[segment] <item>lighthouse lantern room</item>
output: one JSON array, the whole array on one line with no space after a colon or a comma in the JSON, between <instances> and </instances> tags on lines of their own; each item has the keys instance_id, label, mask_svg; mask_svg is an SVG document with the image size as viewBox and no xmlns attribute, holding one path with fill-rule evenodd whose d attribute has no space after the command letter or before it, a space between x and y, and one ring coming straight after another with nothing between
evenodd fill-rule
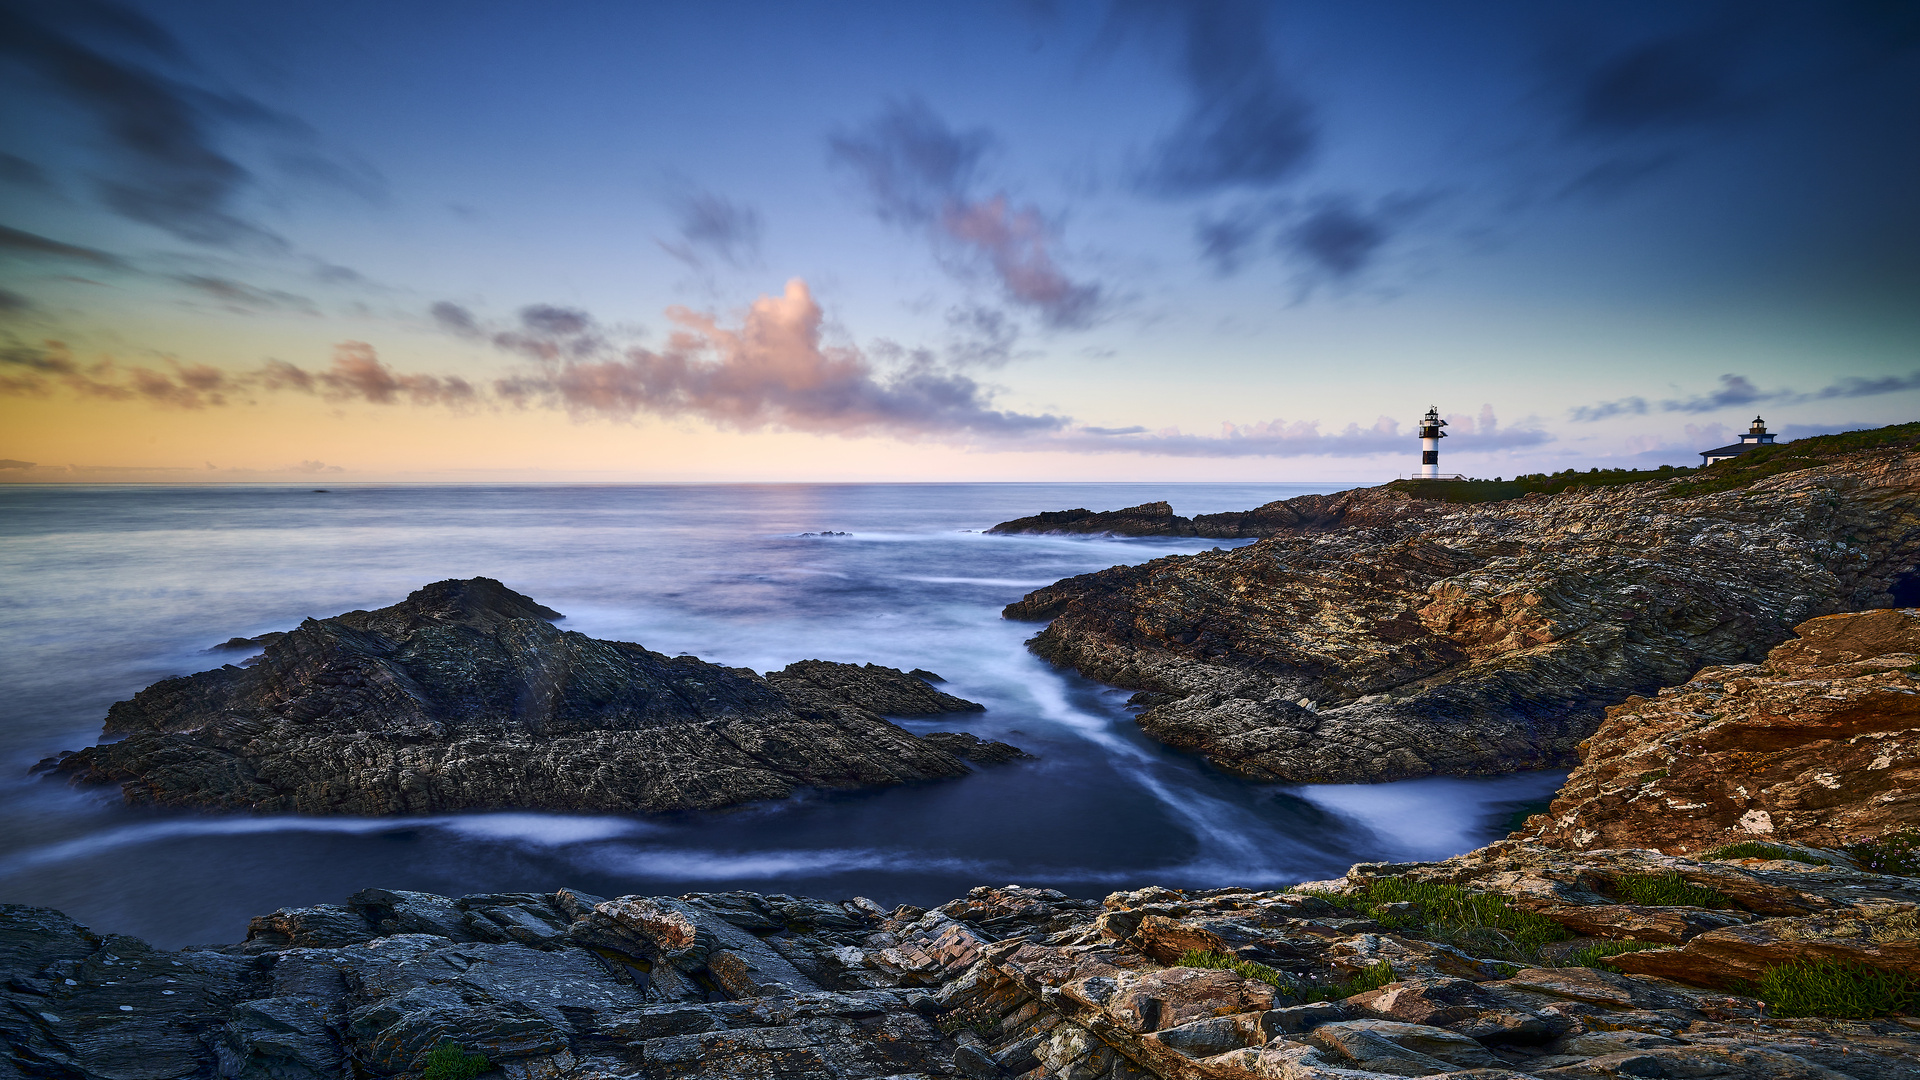
<instances>
[{"instance_id":1,"label":"lighthouse lantern room","mask_svg":"<svg viewBox=\"0 0 1920 1080\"><path fill-rule=\"evenodd\" d=\"M1442 430L1448 423L1439 416L1436 406L1431 406L1421 422L1419 434L1422 448L1421 478L1436 478L1440 476L1438 447L1440 439L1446 437L1446 433Z\"/></svg>"}]
</instances>

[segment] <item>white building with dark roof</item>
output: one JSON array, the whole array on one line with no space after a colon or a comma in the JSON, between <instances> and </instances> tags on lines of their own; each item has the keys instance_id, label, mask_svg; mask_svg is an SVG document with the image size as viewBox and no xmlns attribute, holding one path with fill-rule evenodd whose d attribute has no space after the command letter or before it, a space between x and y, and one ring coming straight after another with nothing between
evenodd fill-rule
<instances>
[{"instance_id":1,"label":"white building with dark roof","mask_svg":"<svg viewBox=\"0 0 1920 1080\"><path fill-rule=\"evenodd\" d=\"M1774 443L1775 435L1768 432L1761 417L1756 416L1748 432L1741 435L1739 443L1700 452L1704 465L1709 465L1736 457L1757 447Z\"/></svg>"}]
</instances>

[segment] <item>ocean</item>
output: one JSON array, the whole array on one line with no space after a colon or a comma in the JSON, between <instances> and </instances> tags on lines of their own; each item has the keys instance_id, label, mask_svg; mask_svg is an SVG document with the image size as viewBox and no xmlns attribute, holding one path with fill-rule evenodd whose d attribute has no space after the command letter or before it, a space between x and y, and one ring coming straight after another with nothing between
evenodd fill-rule
<instances>
[{"instance_id":1,"label":"ocean","mask_svg":"<svg viewBox=\"0 0 1920 1080\"><path fill-rule=\"evenodd\" d=\"M568 888L609 896L742 889L931 906L979 885L1049 886L1080 897L1131 887L1277 886L1338 875L1356 860L1442 858L1496 839L1517 810L1550 797L1563 771L1326 787L1248 783L1143 737L1118 691L1052 668L1022 647L1039 626L1001 620L1001 606L1062 577L1230 543L1192 540L985 536L992 523L1047 509L1112 509L1164 498L1182 515L1234 510L1350 484L1059 484L490 486L0 486L0 855L0 901L56 907L100 932L129 933L165 946L242 940L249 917L284 907L338 902L368 885L448 894ZM807 657L932 670L987 712L900 722L911 731L964 730L1026 748L1037 760L981 769L961 780L851 793L814 791L781 803L659 816L554 814L523 810L380 819L206 813L126 807L113 789L78 789L27 772L37 760L96 742L107 707L153 682L237 659L210 646L357 608L385 607L432 580L488 575L566 615L560 627L764 672Z\"/></svg>"}]
</instances>

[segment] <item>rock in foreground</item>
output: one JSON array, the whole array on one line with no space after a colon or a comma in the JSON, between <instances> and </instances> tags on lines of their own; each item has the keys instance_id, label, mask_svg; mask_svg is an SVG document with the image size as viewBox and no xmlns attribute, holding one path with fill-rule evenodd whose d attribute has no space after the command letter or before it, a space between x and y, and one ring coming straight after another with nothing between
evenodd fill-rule
<instances>
[{"instance_id":1,"label":"rock in foreground","mask_svg":"<svg viewBox=\"0 0 1920 1080\"><path fill-rule=\"evenodd\" d=\"M1890 604L1894 585L1920 559L1920 452L1911 445L1822 453L1815 438L1785 472L1722 492L1720 473L1468 506L1425 502L1422 513L1349 515L1342 529L1284 533L1235 550L1169 557L1067 579L1007 606L1006 618L1052 621L1029 645L1039 655L1102 682L1139 691L1140 724L1150 735L1258 779L1313 782L1379 781L1432 774L1480 774L1573 764L1576 745L1599 726L1604 706L1684 681L1702 666L1756 661L1808 617ZM1386 488L1347 494L1392 503L1406 497Z\"/></svg>"},{"instance_id":2,"label":"rock in foreground","mask_svg":"<svg viewBox=\"0 0 1920 1080\"><path fill-rule=\"evenodd\" d=\"M1364 864L1313 891L1139 889L1088 902L1039 888L981 888L933 910L736 892L603 899L567 890L458 897L368 888L343 905L285 909L254 920L243 946L163 952L131 938L98 936L50 909L0 905L0 1035L22 1075L129 1080L212 1076L282 1080L421 1075L430 1053L450 1042L510 1080L898 1076L1083 1080L1361 1080L1425 1075L1500 1080L1681 1076L1744 1080L1892 1080L1920 1073L1920 1021L1900 1016L1851 1020L1777 1018L1757 999L1726 989L1728 948L1701 944L1732 929L1788 958L1859 947L1818 927L1851 922L1911 929L1920 882L1834 869L1766 869L1692 862L1642 851L1567 854L1510 842L1439 864ZM1527 917L1569 939L1535 948L1499 930L1447 921L1439 903L1375 903L1387 887L1442 889L1484 890L1503 926ZM1735 899L1726 910L1624 906L1606 894L1649 872L1715 885ZM1675 946L1612 957L1670 970L1672 978L1575 965L1573 949L1661 925ZM1920 972L1914 949L1885 944L1876 954L1884 972Z\"/></svg>"},{"instance_id":3,"label":"rock in foreground","mask_svg":"<svg viewBox=\"0 0 1920 1080\"><path fill-rule=\"evenodd\" d=\"M1710 667L1682 685L1608 709L1602 727L1581 745L1582 764L1569 777L1547 814L1530 819L1520 835L1554 846L1574 849L1644 847L1675 853L1697 852L1740 841L1777 840L1824 848L1920 825L1920 610L1907 608L1822 617L1797 626L1797 638L1773 649L1761 664Z\"/></svg>"},{"instance_id":4,"label":"rock in foreground","mask_svg":"<svg viewBox=\"0 0 1920 1080\"><path fill-rule=\"evenodd\" d=\"M373 815L501 808L652 812L713 807L788 796L798 787L853 788L964 775L970 767L946 747L911 735L880 716L977 711L979 707L890 668L804 660L767 676L559 630L549 623L560 615L488 578L430 584L396 606L313 620L268 642L259 661L159 682L111 708L104 731L126 738L68 754L41 766L82 783L119 784L129 802L239 809Z\"/></svg>"}]
</instances>

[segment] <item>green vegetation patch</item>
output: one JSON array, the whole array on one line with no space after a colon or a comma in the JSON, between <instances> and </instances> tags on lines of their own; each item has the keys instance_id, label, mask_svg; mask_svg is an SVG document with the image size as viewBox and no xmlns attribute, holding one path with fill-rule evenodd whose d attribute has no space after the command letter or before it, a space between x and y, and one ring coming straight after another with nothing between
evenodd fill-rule
<instances>
[{"instance_id":1,"label":"green vegetation patch","mask_svg":"<svg viewBox=\"0 0 1920 1080\"><path fill-rule=\"evenodd\" d=\"M1459 504L1470 504L1513 500L1531 493L1555 494L1580 486L1614 486L1660 480L1671 480L1695 473L1697 468L1662 466L1657 469L1642 470L1593 468L1583 472L1571 469L1555 473L1540 473L1517 476L1512 480L1437 480L1415 479L1393 481L1388 486L1403 490L1416 499Z\"/></svg>"},{"instance_id":2,"label":"green vegetation patch","mask_svg":"<svg viewBox=\"0 0 1920 1080\"><path fill-rule=\"evenodd\" d=\"M1452 945L1479 957L1530 963L1537 962L1541 946L1576 936L1554 921L1512 906L1504 897L1489 893L1473 892L1456 885L1395 878L1378 879L1350 895L1311 893L1337 906L1371 918L1390 931Z\"/></svg>"},{"instance_id":3,"label":"green vegetation patch","mask_svg":"<svg viewBox=\"0 0 1920 1080\"><path fill-rule=\"evenodd\" d=\"M1869 840L1843 846L1842 850L1863 869L1874 873L1910 876L1920 876L1920 831L1908 829Z\"/></svg>"},{"instance_id":4,"label":"green vegetation patch","mask_svg":"<svg viewBox=\"0 0 1920 1080\"><path fill-rule=\"evenodd\" d=\"M1616 486L1653 481L1672 481L1659 495L1664 498L1681 498L1743 488L1767 477L1822 465L1843 454L1879 448L1920 445L1920 421L1870 430L1813 437L1788 443L1759 446L1732 459L1701 467L1664 466L1647 470L1595 468L1519 475L1512 479L1476 480L1403 479L1387 484L1417 499L1459 504L1497 502L1521 498L1530 493L1557 494L1576 487Z\"/></svg>"},{"instance_id":5,"label":"green vegetation patch","mask_svg":"<svg viewBox=\"0 0 1920 1080\"><path fill-rule=\"evenodd\" d=\"M482 1054L469 1052L458 1043L449 1040L442 1043L426 1055L424 1067L420 1074L420 1080L471 1080L490 1069L491 1065L487 1057Z\"/></svg>"},{"instance_id":6,"label":"green vegetation patch","mask_svg":"<svg viewBox=\"0 0 1920 1080\"><path fill-rule=\"evenodd\" d=\"M1920 421L1875 429L1801 439L1791 443L1766 445L1746 452L1734 458L1695 470L1696 475L1671 486L1663 493L1665 497L1686 497L1742 488L1772 476L1826 464L1836 456L1864 450L1920 444Z\"/></svg>"},{"instance_id":7,"label":"green vegetation patch","mask_svg":"<svg viewBox=\"0 0 1920 1080\"><path fill-rule=\"evenodd\" d=\"M1729 897L1714 889L1689 883L1677 873L1670 872L1665 874L1629 876L1617 879L1614 883L1616 889L1632 903L1645 906L1689 906L1711 908L1725 908L1735 906Z\"/></svg>"},{"instance_id":8,"label":"green vegetation patch","mask_svg":"<svg viewBox=\"0 0 1920 1080\"><path fill-rule=\"evenodd\" d=\"M1607 957L1665 947L1660 943L1629 941L1600 941L1570 952L1564 957L1559 966L1593 968L1618 972L1617 968L1606 962Z\"/></svg>"},{"instance_id":9,"label":"green vegetation patch","mask_svg":"<svg viewBox=\"0 0 1920 1080\"><path fill-rule=\"evenodd\" d=\"M1262 982L1279 990L1291 992L1297 988L1292 980L1275 969L1263 964L1216 952L1189 950L1178 959L1175 966L1233 971L1249 979Z\"/></svg>"},{"instance_id":10,"label":"green vegetation patch","mask_svg":"<svg viewBox=\"0 0 1920 1080\"><path fill-rule=\"evenodd\" d=\"M1189 950L1178 959L1177 966L1233 971L1249 979L1262 982L1305 1003L1338 1000L1385 986L1395 979L1389 962L1380 961L1350 979L1323 984L1297 979L1266 965L1215 952Z\"/></svg>"},{"instance_id":11,"label":"green vegetation patch","mask_svg":"<svg viewBox=\"0 0 1920 1080\"><path fill-rule=\"evenodd\" d=\"M1403 927L1425 929L1443 938L1465 939L1496 944L1504 938L1520 955L1501 957L1509 959L1530 959L1543 944L1570 939L1573 935L1553 920L1512 906L1505 898L1491 893L1471 892L1457 885L1414 881L1398 877L1374 880L1363 894L1370 905L1409 903L1417 906L1417 914L1402 915L1386 911L1374 916L1391 929Z\"/></svg>"},{"instance_id":12,"label":"green vegetation patch","mask_svg":"<svg viewBox=\"0 0 1920 1080\"><path fill-rule=\"evenodd\" d=\"M1706 860L1727 860L1752 858L1774 860L1787 860L1822 866L1831 865L1829 861L1797 849L1756 841L1745 841L1716 848L1705 855Z\"/></svg>"},{"instance_id":13,"label":"green vegetation patch","mask_svg":"<svg viewBox=\"0 0 1920 1080\"><path fill-rule=\"evenodd\" d=\"M1849 1019L1864 1019L1883 1015L1911 1013L1920 1008L1920 976L1848 962L1822 959L1785 964L1767 970L1756 983L1736 988L1761 999L1779 1017L1831 1017Z\"/></svg>"}]
</instances>

